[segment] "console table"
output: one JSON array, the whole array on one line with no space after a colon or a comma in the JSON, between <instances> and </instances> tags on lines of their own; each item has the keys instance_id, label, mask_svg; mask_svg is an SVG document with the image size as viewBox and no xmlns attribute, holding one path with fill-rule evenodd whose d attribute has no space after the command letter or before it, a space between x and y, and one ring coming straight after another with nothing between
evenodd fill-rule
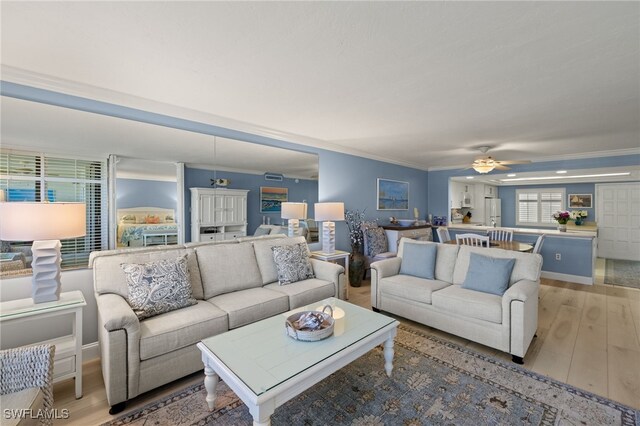
<instances>
[{"instance_id":1,"label":"console table","mask_svg":"<svg viewBox=\"0 0 640 426\"><path fill-rule=\"evenodd\" d=\"M53 375L54 383L63 380L71 378L75 378L75 395L76 399L82 398L82 312L86 302L81 291L62 292L58 301L35 304L31 298L8 301L0 303L0 325L12 323L16 324L29 321L42 320L57 316L67 316L72 315L72 331L71 335L39 342L35 342L32 344L50 344L55 345L54 370ZM43 327L46 327L46 321L43 321Z\"/></svg>"}]
</instances>

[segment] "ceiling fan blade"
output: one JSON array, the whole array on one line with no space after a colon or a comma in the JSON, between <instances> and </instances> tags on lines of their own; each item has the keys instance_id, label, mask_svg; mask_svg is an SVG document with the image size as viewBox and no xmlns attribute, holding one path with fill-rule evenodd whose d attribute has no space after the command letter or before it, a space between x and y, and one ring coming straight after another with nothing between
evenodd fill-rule
<instances>
[{"instance_id":1,"label":"ceiling fan blade","mask_svg":"<svg viewBox=\"0 0 640 426\"><path fill-rule=\"evenodd\" d=\"M497 164L495 167L496 170L511 170L511 168L509 167L507 167L502 164Z\"/></svg>"},{"instance_id":2,"label":"ceiling fan blade","mask_svg":"<svg viewBox=\"0 0 640 426\"><path fill-rule=\"evenodd\" d=\"M527 164L532 162L529 160L513 160L511 161L496 161L499 163L504 165L513 164Z\"/></svg>"}]
</instances>

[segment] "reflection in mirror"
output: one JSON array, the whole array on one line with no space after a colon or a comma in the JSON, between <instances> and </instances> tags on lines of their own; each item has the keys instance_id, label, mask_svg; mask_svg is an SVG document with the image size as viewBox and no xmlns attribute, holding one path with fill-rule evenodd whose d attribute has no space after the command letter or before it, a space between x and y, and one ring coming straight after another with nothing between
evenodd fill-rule
<instances>
[{"instance_id":1,"label":"reflection in mirror","mask_svg":"<svg viewBox=\"0 0 640 426\"><path fill-rule=\"evenodd\" d=\"M312 205L318 201L318 159L317 155L230 139L226 138L216 137L210 152L215 151L213 162L206 163L206 155L200 163L188 164L185 168L185 206L191 206L191 213L184 216L189 225L191 241L225 239L241 232L251 235L263 235L271 233L287 233L286 219L282 219L280 205L281 201L302 202ZM222 194L237 190L247 191L245 213L246 230L238 228L217 228L223 224L220 218L208 223L202 217L195 217L194 210L201 207L192 200L191 188L216 188ZM317 241L317 227L311 218L313 214L312 208L308 208L306 217L302 218L300 234L306 236L308 241ZM238 224L236 215L231 222L234 226ZM229 233L229 235L211 235L215 233ZM240 193L233 195L244 196Z\"/></svg>"},{"instance_id":2,"label":"reflection in mirror","mask_svg":"<svg viewBox=\"0 0 640 426\"><path fill-rule=\"evenodd\" d=\"M129 158L117 157L116 162L115 203L116 248L178 244L178 222L176 218L178 194L178 189L176 171L176 165L172 163Z\"/></svg>"}]
</instances>

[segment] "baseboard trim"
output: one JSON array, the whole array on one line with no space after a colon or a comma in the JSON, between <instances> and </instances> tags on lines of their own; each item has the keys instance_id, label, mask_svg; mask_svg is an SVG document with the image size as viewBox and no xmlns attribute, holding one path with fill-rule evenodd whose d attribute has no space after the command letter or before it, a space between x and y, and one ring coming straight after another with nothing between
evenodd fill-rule
<instances>
[{"instance_id":1,"label":"baseboard trim","mask_svg":"<svg viewBox=\"0 0 640 426\"><path fill-rule=\"evenodd\" d=\"M594 285L594 278L592 277L579 276L554 272L542 271L540 276L543 278L551 279L564 281L587 285Z\"/></svg>"},{"instance_id":2,"label":"baseboard trim","mask_svg":"<svg viewBox=\"0 0 640 426\"><path fill-rule=\"evenodd\" d=\"M83 363L89 361L95 360L100 358L99 342L94 342L89 344L83 345L82 350Z\"/></svg>"}]
</instances>

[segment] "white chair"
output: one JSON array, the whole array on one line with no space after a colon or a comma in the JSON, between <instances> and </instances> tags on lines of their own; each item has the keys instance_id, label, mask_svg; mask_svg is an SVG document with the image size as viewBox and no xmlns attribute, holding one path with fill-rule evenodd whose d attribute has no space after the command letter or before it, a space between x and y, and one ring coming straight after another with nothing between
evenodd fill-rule
<instances>
[{"instance_id":1,"label":"white chair","mask_svg":"<svg viewBox=\"0 0 640 426\"><path fill-rule=\"evenodd\" d=\"M499 241L512 241L513 239L513 231L511 230L504 229L498 228L494 228L496 229L491 229L487 231L488 237L489 235L490 240Z\"/></svg>"},{"instance_id":2,"label":"white chair","mask_svg":"<svg viewBox=\"0 0 640 426\"><path fill-rule=\"evenodd\" d=\"M451 239L448 228L446 227L438 227L436 230L438 237L440 243L444 243L451 240Z\"/></svg>"},{"instance_id":3,"label":"white chair","mask_svg":"<svg viewBox=\"0 0 640 426\"><path fill-rule=\"evenodd\" d=\"M545 239L545 234L541 234L537 239L533 249L532 253L540 254L544 239Z\"/></svg>"},{"instance_id":4,"label":"white chair","mask_svg":"<svg viewBox=\"0 0 640 426\"><path fill-rule=\"evenodd\" d=\"M490 243L490 239L489 236L484 236L476 234L468 233L470 234L462 234L456 235L456 239L457 245L465 245L483 247L489 247Z\"/></svg>"}]
</instances>

